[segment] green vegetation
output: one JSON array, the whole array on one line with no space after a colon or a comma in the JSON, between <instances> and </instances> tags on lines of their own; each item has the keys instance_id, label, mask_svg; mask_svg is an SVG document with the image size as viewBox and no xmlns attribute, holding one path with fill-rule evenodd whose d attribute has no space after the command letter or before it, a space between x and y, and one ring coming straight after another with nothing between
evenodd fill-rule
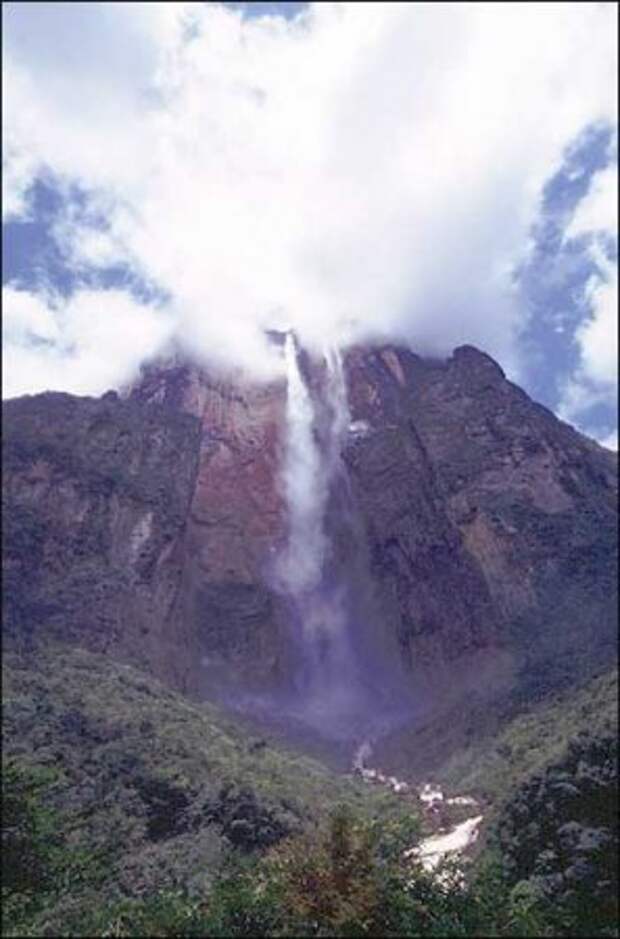
<instances>
[{"instance_id":1,"label":"green vegetation","mask_svg":"<svg viewBox=\"0 0 620 939\"><path fill-rule=\"evenodd\" d=\"M574 936L615 935L618 918L618 735L582 733L571 741L561 759L530 777L504 806L493 834L501 855L507 880L512 886L512 898L517 897L531 909L553 934Z\"/></svg>"},{"instance_id":2,"label":"green vegetation","mask_svg":"<svg viewBox=\"0 0 620 939\"><path fill-rule=\"evenodd\" d=\"M8 845L16 838L36 862L37 882L9 877L3 891L6 935L133 936L376 936L616 936L617 910L612 902L614 884L599 885L594 904L585 902L583 891L572 891L566 875L560 890L552 877L517 877L532 870L531 864L508 872L509 864L524 846L521 834L512 832L517 844L504 855L490 852L464 883L456 867L445 863L438 873L428 874L403 855L413 833L403 818L385 826L357 815L348 806L335 806L326 822L302 834L284 839L263 855L232 853L210 886L194 892L182 885L107 900L94 889L101 874L94 862L82 867L67 851L56 856L54 869L41 836L44 828L55 843L55 830L41 820L42 809L27 799L11 826ZM11 785L18 779L11 770Z\"/></svg>"},{"instance_id":3,"label":"green vegetation","mask_svg":"<svg viewBox=\"0 0 620 939\"><path fill-rule=\"evenodd\" d=\"M214 707L190 702L140 672L84 650L55 645L28 658L7 652L4 665L3 842L3 936L192 936L617 936L615 857L617 852L617 742L606 730L615 684L606 674L568 701L558 700L511 723L495 742L495 749L514 745L499 764L490 750L479 755L489 775L488 794L502 793L483 852L460 873L449 862L430 875L404 853L418 841L423 827L414 803L330 772L319 763L244 733ZM593 733L573 735L588 722Z\"/></svg>"},{"instance_id":4,"label":"green vegetation","mask_svg":"<svg viewBox=\"0 0 620 939\"><path fill-rule=\"evenodd\" d=\"M245 734L213 706L192 703L145 674L99 655L59 644L51 644L27 656L6 651L3 663L3 782L7 796L19 809L23 834L30 832L31 849L40 859L40 870L55 871L55 877L37 876L36 886L13 883L5 926L12 924L8 934L39 934L44 924L55 933L80 920L93 903L110 903L179 889L200 897L233 856L263 852L285 838L313 827L336 804L345 803L363 815L388 820L403 816L404 808L395 795L370 790L357 780L333 774L317 762ZM58 888L59 878L73 884L70 892ZM54 838L50 841L48 829L53 820ZM13 850L18 853L20 841L13 839Z\"/></svg>"},{"instance_id":5,"label":"green vegetation","mask_svg":"<svg viewBox=\"0 0 620 939\"><path fill-rule=\"evenodd\" d=\"M469 792L498 806L531 774L540 770L560 757L571 739L584 730L599 733L616 732L618 720L618 678L616 668L599 675L581 688L554 695L511 720L497 735L478 741L454 754L433 776L441 783L462 793Z\"/></svg>"},{"instance_id":6,"label":"green vegetation","mask_svg":"<svg viewBox=\"0 0 620 939\"><path fill-rule=\"evenodd\" d=\"M4 795L10 797L12 807L3 842L10 860L22 850L32 864L28 873L20 865L7 876L3 887L4 935L195 936L237 936L473 935L484 922L493 931L497 922L497 895L506 888L496 865L486 868L465 891L452 870L446 868L443 881L430 876L404 858L403 852L415 835L415 825L401 817L384 824L363 818L346 805L335 806L325 823L282 841L263 856L232 850L211 884L193 891L186 882L117 896L105 894L105 876L97 858L74 856L62 831L63 817L42 807L41 779L36 771L18 770L13 763L4 775Z\"/></svg>"},{"instance_id":7,"label":"green vegetation","mask_svg":"<svg viewBox=\"0 0 620 939\"><path fill-rule=\"evenodd\" d=\"M69 911L78 897L96 899L98 887L106 877L106 863L113 855L90 850L85 846L73 845L65 830L63 813L51 808L49 802L59 778L56 772L10 760L3 764L2 793L2 888L3 934L13 936L45 934L44 928L50 905L59 904Z\"/></svg>"}]
</instances>

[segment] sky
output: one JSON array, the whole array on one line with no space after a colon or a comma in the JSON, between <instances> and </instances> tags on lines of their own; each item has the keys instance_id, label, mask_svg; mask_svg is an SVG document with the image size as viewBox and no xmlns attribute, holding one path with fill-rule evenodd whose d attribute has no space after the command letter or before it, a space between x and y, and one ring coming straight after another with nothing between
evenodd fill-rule
<instances>
[{"instance_id":1,"label":"sky","mask_svg":"<svg viewBox=\"0 0 620 939\"><path fill-rule=\"evenodd\" d=\"M600 3L7 3L3 3L3 397L53 390L95 395L133 380L142 362L176 347L215 368L235 365L259 380L277 374L283 365L265 339L264 329L293 327L311 347L373 341L400 341L422 355L445 356L465 342L490 353L530 395L603 444L617 449L617 4Z\"/></svg>"}]
</instances>

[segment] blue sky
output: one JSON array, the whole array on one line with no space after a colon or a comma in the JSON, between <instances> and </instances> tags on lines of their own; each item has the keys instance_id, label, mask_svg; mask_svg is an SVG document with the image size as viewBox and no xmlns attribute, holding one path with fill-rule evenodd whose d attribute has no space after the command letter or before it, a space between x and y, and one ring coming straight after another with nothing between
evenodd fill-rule
<instances>
[{"instance_id":1,"label":"blue sky","mask_svg":"<svg viewBox=\"0 0 620 939\"><path fill-rule=\"evenodd\" d=\"M281 4L161 4L100 4L4 4L5 81L3 267L5 395L55 388L94 394L130 379L140 362L175 339L208 362L250 364L270 375L261 336L264 327L291 321L310 343L392 338L426 354L444 354L467 340L490 352L533 397L609 446L617 439L617 220L617 115L608 75L617 58L608 12L590 13L586 4L531 5L510 24L469 7L457 14L447 4L376 6ZM524 47L531 58L527 80L518 70ZM527 44L533 28L541 33L540 49L532 52ZM504 121L510 103L517 129ZM545 32L556 45L545 52Z\"/></svg>"},{"instance_id":2,"label":"blue sky","mask_svg":"<svg viewBox=\"0 0 620 939\"><path fill-rule=\"evenodd\" d=\"M529 315L521 341L525 361L524 386L530 395L553 410L561 410L564 387L580 368L579 326L591 318L591 306L586 294L587 285L599 270L590 250L593 235L564 239L564 231L579 205L587 195L595 174L610 166L611 129L604 125L590 127L568 148L562 168L551 177L544 188L540 218L533 231L535 248L530 261L517 273L520 295ZM617 402L613 394L599 396L593 388L591 396L577 415L580 426L604 440L609 438L617 427ZM607 257L617 264L617 239L605 238L604 249ZM610 344L616 340L612 332L609 337Z\"/></svg>"}]
</instances>

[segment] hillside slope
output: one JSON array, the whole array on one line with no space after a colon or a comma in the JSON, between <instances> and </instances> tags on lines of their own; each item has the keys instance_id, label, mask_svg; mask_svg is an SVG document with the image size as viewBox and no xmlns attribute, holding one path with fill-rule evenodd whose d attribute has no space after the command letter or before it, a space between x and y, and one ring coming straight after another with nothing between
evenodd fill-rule
<instances>
[{"instance_id":1,"label":"hillside slope","mask_svg":"<svg viewBox=\"0 0 620 939\"><path fill-rule=\"evenodd\" d=\"M412 847L430 824L413 793L398 796L349 776L336 776L317 762L246 733L212 706L192 703L145 674L105 656L54 643L25 654L8 653L3 664L4 709L3 774L3 935L351 935L568 935L615 935L613 877L615 794L610 746L616 684L612 675L599 676L570 705L564 697L505 728L492 751L471 753L453 763L442 777L455 792L474 791L484 799L485 818L493 823L465 887L448 872L436 879L407 862L403 849ZM580 897L593 886L599 899L594 933Z\"/></svg>"},{"instance_id":2,"label":"hillside slope","mask_svg":"<svg viewBox=\"0 0 620 939\"><path fill-rule=\"evenodd\" d=\"M3 767L8 807L29 780L40 781L43 809L56 819L44 841L55 850L49 862L56 872L66 870L66 888L46 895L40 876L30 908L19 891L30 887L31 866L23 829L10 827L10 808L4 816L3 840L8 880L13 889L13 925L27 931L8 934L57 934L56 929L75 928L91 905L101 906L123 898L156 894L159 889L181 888L202 895L233 854L261 852L288 837L313 828L342 802L370 817L401 818L406 808L390 792L369 790L354 778L334 775L318 762L244 733L213 706L193 703L141 672L101 654L54 643L27 656L6 652L3 663Z\"/></svg>"}]
</instances>

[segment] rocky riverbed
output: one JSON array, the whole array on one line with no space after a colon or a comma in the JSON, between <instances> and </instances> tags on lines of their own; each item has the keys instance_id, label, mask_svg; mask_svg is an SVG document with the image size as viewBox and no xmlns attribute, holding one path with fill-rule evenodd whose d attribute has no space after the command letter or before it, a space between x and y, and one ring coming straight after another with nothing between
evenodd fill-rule
<instances>
[{"instance_id":1,"label":"rocky riverbed","mask_svg":"<svg viewBox=\"0 0 620 939\"><path fill-rule=\"evenodd\" d=\"M446 796L441 787L430 782L419 783L403 781L383 773L381 769L367 766L372 754L372 745L365 740L356 751L353 762L353 771L369 784L385 786L397 794L408 799L422 809L425 820L433 833L406 852L407 856L420 861L426 870L433 870L445 857L462 855L477 839L484 816L476 799L467 795Z\"/></svg>"}]
</instances>

